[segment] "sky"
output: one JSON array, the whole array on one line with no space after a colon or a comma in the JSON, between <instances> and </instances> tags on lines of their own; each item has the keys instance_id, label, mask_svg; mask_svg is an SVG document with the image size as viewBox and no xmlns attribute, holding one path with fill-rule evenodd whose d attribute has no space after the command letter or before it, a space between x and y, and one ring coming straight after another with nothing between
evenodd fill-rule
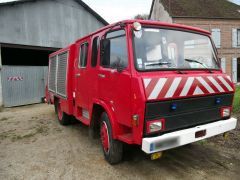
<instances>
[{"instance_id":1,"label":"sky","mask_svg":"<svg viewBox=\"0 0 240 180\"><path fill-rule=\"evenodd\" d=\"M152 0L82 0L87 4L100 15L107 21L110 23L126 19L132 19L135 15L140 14L148 14L150 11ZM240 0L229 0L235 3L240 5ZM16 1L14 0L0 0L0 2L12 1Z\"/></svg>"},{"instance_id":2,"label":"sky","mask_svg":"<svg viewBox=\"0 0 240 180\"><path fill-rule=\"evenodd\" d=\"M149 14L151 6L152 0L82 0L88 5L110 23L126 19L132 19L135 15L140 14Z\"/></svg>"}]
</instances>

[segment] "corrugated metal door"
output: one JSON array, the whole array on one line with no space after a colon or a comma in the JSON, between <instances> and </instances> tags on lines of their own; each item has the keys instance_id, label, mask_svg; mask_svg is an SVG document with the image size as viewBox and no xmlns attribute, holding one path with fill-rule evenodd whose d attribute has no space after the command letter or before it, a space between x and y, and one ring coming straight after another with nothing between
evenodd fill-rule
<instances>
[{"instance_id":1,"label":"corrugated metal door","mask_svg":"<svg viewBox=\"0 0 240 180\"><path fill-rule=\"evenodd\" d=\"M43 96L44 98L45 94L45 87L46 81L47 67L41 66L3 66L2 71L2 77L3 99L3 104L5 107L9 107L30 104L37 103L41 102Z\"/></svg>"}]
</instances>

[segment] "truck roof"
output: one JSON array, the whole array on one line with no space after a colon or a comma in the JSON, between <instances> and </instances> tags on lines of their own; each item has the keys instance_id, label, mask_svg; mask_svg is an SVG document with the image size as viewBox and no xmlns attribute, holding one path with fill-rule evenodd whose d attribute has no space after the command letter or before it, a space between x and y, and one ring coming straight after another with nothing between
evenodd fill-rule
<instances>
[{"instance_id":1,"label":"truck roof","mask_svg":"<svg viewBox=\"0 0 240 180\"><path fill-rule=\"evenodd\" d=\"M78 39L74 42L66 47L55 52L51 54L50 53L50 57L61 52L62 52L67 49L72 45L78 42L83 39L87 38L96 34L100 32L115 26L120 23L127 24L131 24L135 22L138 22L145 25L155 26L166 27L180 29L186 30L193 31L204 34L208 35L212 35L211 34L209 31L202 29L190 26L179 24L168 23L159 21L145 20L133 19L135 20L125 20L114 23L103 27L94 32L91 33Z\"/></svg>"},{"instance_id":2,"label":"truck roof","mask_svg":"<svg viewBox=\"0 0 240 180\"><path fill-rule=\"evenodd\" d=\"M104 30L112 27L116 25L117 24L121 23L126 24L131 24L135 22L138 22L145 25L153 25L165 27L175 28L179 28L181 29L193 31L209 35L211 35L211 33L209 31L202 29L190 26L179 24L170 23L158 21L148 20L144 20L134 19L132 20L125 20L121 21L105 26L101 28L96 31L76 40L76 42L77 42L82 39L86 38L100 32Z\"/></svg>"}]
</instances>

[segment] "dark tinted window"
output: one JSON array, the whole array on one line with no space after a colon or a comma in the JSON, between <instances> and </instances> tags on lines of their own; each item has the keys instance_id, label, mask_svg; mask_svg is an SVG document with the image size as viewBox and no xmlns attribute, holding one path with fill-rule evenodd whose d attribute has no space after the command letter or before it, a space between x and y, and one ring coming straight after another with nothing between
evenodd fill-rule
<instances>
[{"instance_id":1,"label":"dark tinted window","mask_svg":"<svg viewBox=\"0 0 240 180\"><path fill-rule=\"evenodd\" d=\"M95 37L92 44L92 50L91 65L93 67L95 67L97 63L98 52L99 42L99 37Z\"/></svg>"},{"instance_id":2,"label":"dark tinted window","mask_svg":"<svg viewBox=\"0 0 240 180\"><path fill-rule=\"evenodd\" d=\"M79 65L79 67L86 67L87 63L88 53L88 43L83 43L82 45L81 43L80 50Z\"/></svg>"},{"instance_id":3,"label":"dark tinted window","mask_svg":"<svg viewBox=\"0 0 240 180\"><path fill-rule=\"evenodd\" d=\"M105 67L116 68L117 66L126 67L128 66L128 57L126 39L126 35L124 30L119 30L107 34L106 38L110 40L110 60L109 64L104 64ZM103 65L102 62L101 65Z\"/></svg>"}]
</instances>

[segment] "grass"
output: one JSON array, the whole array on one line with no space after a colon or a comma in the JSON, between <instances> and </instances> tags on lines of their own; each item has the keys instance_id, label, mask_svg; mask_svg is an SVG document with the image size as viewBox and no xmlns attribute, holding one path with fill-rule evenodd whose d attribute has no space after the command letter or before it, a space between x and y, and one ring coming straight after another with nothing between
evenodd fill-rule
<instances>
[{"instance_id":1,"label":"grass","mask_svg":"<svg viewBox=\"0 0 240 180\"><path fill-rule=\"evenodd\" d=\"M233 112L235 113L240 112L240 86L238 86L237 85L236 90L234 98L233 107Z\"/></svg>"}]
</instances>

